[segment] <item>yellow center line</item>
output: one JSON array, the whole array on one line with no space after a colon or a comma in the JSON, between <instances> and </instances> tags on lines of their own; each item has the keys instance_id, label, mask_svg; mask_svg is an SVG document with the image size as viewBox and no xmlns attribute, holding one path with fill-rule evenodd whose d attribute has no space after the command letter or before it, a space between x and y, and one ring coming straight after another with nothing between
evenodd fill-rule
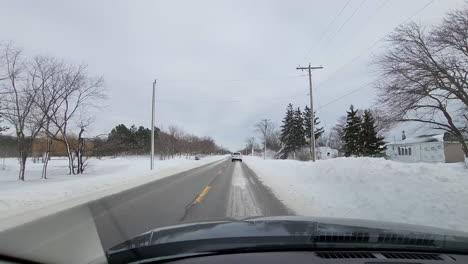
<instances>
[{"instance_id":1,"label":"yellow center line","mask_svg":"<svg viewBox=\"0 0 468 264\"><path fill-rule=\"evenodd\" d=\"M224 171L220 170L219 169L218 174L222 174L222 172Z\"/></svg>"},{"instance_id":2,"label":"yellow center line","mask_svg":"<svg viewBox=\"0 0 468 264\"><path fill-rule=\"evenodd\" d=\"M201 202L208 192L212 187L210 186L206 186L200 194L195 200L193 203L193 204L197 204Z\"/></svg>"}]
</instances>

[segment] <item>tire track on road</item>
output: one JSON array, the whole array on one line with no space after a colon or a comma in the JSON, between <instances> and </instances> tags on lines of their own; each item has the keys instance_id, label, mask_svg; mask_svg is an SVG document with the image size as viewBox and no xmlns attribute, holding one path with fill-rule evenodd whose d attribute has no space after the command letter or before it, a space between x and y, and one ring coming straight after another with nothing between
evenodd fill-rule
<instances>
[{"instance_id":1,"label":"tire track on road","mask_svg":"<svg viewBox=\"0 0 468 264\"><path fill-rule=\"evenodd\" d=\"M228 201L228 204L226 210L226 216L235 218L244 217L262 216L264 215L261 209L258 207L259 203L256 198L251 183L245 175L242 168L242 163L235 162L234 167Z\"/></svg>"}]
</instances>

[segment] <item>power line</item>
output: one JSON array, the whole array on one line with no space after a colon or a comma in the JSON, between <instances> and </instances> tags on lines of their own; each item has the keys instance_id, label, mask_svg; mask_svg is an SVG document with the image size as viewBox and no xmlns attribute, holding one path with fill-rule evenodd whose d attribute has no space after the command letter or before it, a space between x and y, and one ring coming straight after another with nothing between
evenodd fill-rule
<instances>
[{"instance_id":1,"label":"power line","mask_svg":"<svg viewBox=\"0 0 468 264\"><path fill-rule=\"evenodd\" d=\"M159 82L240 82L261 81L269 81L288 80L302 77L308 75L295 75L293 76L287 76L275 78L268 78L248 79L158 79Z\"/></svg>"},{"instance_id":2,"label":"power line","mask_svg":"<svg viewBox=\"0 0 468 264\"><path fill-rule=\"evenodd\" d=\"M346 21L342 24L331 38L330 37L326 44L330 43L337 35L341 30L354 16L360 9L367 0L362 0L358 7L354 10L350 17L348 17Z\"/></svg>"},{"instance_id":3,"label":"power line","mask_svg":"<svg viewBox=\"0 0 468 264\"><path fill-rule=\"evenodd\" d=\"M334 71L326 80L321 83L320 83L316 86L321 86L325 83L327 82L339 72L348 66L356 61L364 55L370 52L379 42L383 40L389 35L397 28L406 23L429 6L431 4L436 0L431 0L420 9L415 12L409 17L407 19L400 23L396 26L389 32L374 42L367 48L363 50L363 51L340 67L340 68Z\"/></svg>"},{"instance_id":4,"label":"power line","mask_svg":"<svg viewBox=\"0 0 468 264\"><path fill-rule=\"evenodd\" d=\"M269 101L279 101L288 100L296 98L305 98L306 95L302 94L300 95L283 96L277 97L265 97L247 98L243 98L235 99L228 97L216 97L196 98L192 98L194 97L183 99L156 99L157 102L169 103L182 102L191 101L189 102L210 103L227 103L246 102Z\"/></svg>"},{"instance_id":5,"label":"power line","mask_svg":"<svg viewBox=\"0 0 468 264\"><path fill-rule=\"evenodd\" d=\"M400 27L400 25L405 23L412 19L415 16L425 9L435 1L436 0L432 0L428 2L425 6L420 9L407 19L399 25Z\"/></svg>"},{"instance_id":6,"label":"power line","mask_svg":"<svg viewBox=\"0 0 468 264\"><path fill-rule=\"evenodd\" d=\"M337 32L338 34L344 26L350 21L348 20L351 20L357 12L363 5L367 0L363 0L358 7L352 14L340 27Z\"/></svg>"},{"instance_id":7,"label":"power line","mask_svg":"<svg viewBox=\"0 0 468 264\"><path fill-rule=\"evenodd\" d=\"M372 85L372 83L371 83L364 85L364 86L354 90L337 98L333 99L333 100L328 102L325 104L320 106L320 107L316 109L319 110L323 108L340 100L361 90L368 88L370 88L370 85Z\"/></svg>"},{"instance_id":8,"label":"power line","mask_svg":"<svg viewBox=\"0 0 468 264\"><path fill-rule=\"evenodd\" d=\"M368 16L365 22L362 23L364 24L368 24L369 21L391 0L384 0L372 13L370 16ZM361 27L359 31L353 34L352 35L350 39L349 37L346 41L347 44L351 43L354 38L356 38L363 29L363 27ZM326 45L329 46L331 45Z\"/></svg>"},{"instance_id":9,"label":"power line","mask_svg":"<svg viewBox=\"0 0 468 264\"><path fill-rule=\"evenodd\" d=\"M386 1L382 2L382 4L378 6L376 10L375 10L371 16L372 17L377 13L384 7L382 6L384 6L391 0L384 0Z\"/></svg>"},{"instance_id":10,"label":"power line","mask_svg":"<svg viewBox=\"0 0 468 264\"><path fill-rule=\"evenodd\" d=\"M327 26L325 31L329 28L327 27L331 26L341 14L351 1L352 0L348 0L346 3L335 17L328 25L328 26Z\"/></svg>"},{"instance_id":11,"label":"power line","mask_svg":"<svg viewBox=\"0 0 468 264\"><path fill-rule=\"evenodd\" d=\"M330 27L338 18L348 5L351 1L352 0L348 0L338 13L332 20L325 28L320 35L318 41L313 43L315 43L315 45L308 50L306 54L306 57L308 57L310 53L323 39Z\"/></svg>"}]
</instances>

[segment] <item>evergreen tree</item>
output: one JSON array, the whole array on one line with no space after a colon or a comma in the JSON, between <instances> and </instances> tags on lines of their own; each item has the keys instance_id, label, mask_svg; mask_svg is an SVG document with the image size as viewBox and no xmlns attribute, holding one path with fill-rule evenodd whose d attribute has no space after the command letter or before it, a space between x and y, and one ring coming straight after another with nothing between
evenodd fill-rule
<instances>
[{"instance_id":1,"label":"evergreen tree","mask_svg":"<svg viewBox=\"0 0 468 264\"><path fill-rule=\"evenodd\" d=\"M128 129L124 124L120 124L111 130L111 131L108 138L108 142L112 145L112 150L118 153L127 153L131 151L131 147L133 146L132 141L133 143L133 135L130 129Z\"/></svg>"},{"instance_id":2,"label":"evergreen tree","mask_svg":"<svg viewBox=\"0 0 468 264\"><path fill-rule=\"evenodd\" d=\"M108 140L116 144L124 144L128 143L130 138L131 138L131 133L129 129L123 124L119 124L114 128L110 132Z\"/></svg>"},{"instance_id":3,"label":"evergreen tree","mask_svg":"<svg viewBox=\"0 0 468 264\"><path fill-rule=\"evenodd\" d=\"M306 138L305 132L303 114L299 107L294 111L293 116L292 136L293 147L293 151L299 150L300 149L304 146L306 145L305 136Z\"/></svg>"},{"instance_id":4,"label":"evergreen tree","mask_svg":"<svg viewBox=\"0 0 468 264\"><path fill-rule=\"evenodd\" d=\"M129 139L128 144L129 149L134 153L138 152L139 151L138 146L137 129L137 128L134 124L129 128L130 134L130 135Z\"/></svg>"},{"instance_id":5,"label":"evergreen tree","mask_svg":"<svg viewBox=\"0 0 468 264\"><path fill-rule=\"evenodd\" d=\"M284 152L286 153L290 152L294 150L294 146L293 142L292 133L294 122L294 113L292 103L287 106L286 114L283 120L283 124L281 127L281 131L280 140L283 146Z\"/></svg>"},{"instance_id":6,"label":"evergreen tree","mask_svg":"<svg viewBox=\"0 0 468 264\"><path fill-rule=\"evenodd\" d=\"M307 105L304 109L303 116L304 123L305 135L306 141L310 141L311 128L310 115L310 109ZM315 139L318 139L324 132L324 131L323 127L320 127L320 122L318 117L314 111L314 131Z\"/></svg>"},{"instance_id":7,"label":"evergreen tree","mask_svg":"<svg viewBox=\"0 0 468 264\"><path fill-rule=\"evenodd\" d=\"M135 133L135 135L137 143L137 149L142 153L149 153L151 146L151 131L149 128L145 128L142 126L141 125Z\"/></svg>"},{"instance_id":8,"label":"evergreen tree","mask_svg":"<svg viewBox=\"0 0 468 264\"><path fill-rule=\"evenodd\" d=\"M365 110L363 115L361 128L362 127L361 137L362 139L362 155L367 156L373 156L378 154L385 149L384 145L383 138L378 136L376 130L375 121L370 111L369 110Z\"/></svg>"},{"instance_id":9,"label":"evergreen tree","mask_svg":"<svg viewBox=\"0 0 468 264\"><path fill-rule=\"evenodd\" d=\"M346 125L344 129L344 136L343 140L344 142L345 156L349 157L353 155L358 156L362 155L362 149L361 126L361 118L358 114L353 105L351 105L350 109L347 113Z\"/></svg>"}]
</instances>

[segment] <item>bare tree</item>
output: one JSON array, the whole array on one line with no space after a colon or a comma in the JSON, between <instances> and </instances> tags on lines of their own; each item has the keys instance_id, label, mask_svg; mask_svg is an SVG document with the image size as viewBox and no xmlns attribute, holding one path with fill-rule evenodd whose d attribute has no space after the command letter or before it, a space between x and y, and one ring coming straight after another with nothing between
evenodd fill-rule
<instances>
[{"instance_id":1,"label":"bare tree","mask_svg":"<svg viewBox=\"0 0 468 264\"><path fill-rule=\"evenodd\" d=\"M0 136L2 132L7 130L9 128L5 126L3 126L4 119L2 117L2 106L6 103L4 102L3 101L3 97L4 96L0 97ZM0 95L2 95L1 90L0 91ZM2 80L0 76L0 81ZM1 62L1 57L0 60Z\"/></svg>"},{"instance_id":2,"label":"bare tree","mask_svg":"<svg viewBox=\"0 0 468 264\"><path fill-rule=\"evenodd\" d=\"M0 136L2 132L7 130L9 128L5 126L2 126L3 121L4 121L1 114L2 104L1 100L0 103Z\"/></svg>"},{"instance_id":3,"label":"bare tree","mask_svg":"<svg viewBox=\"0 0 468 264\"><path fill-rule=\"evenodd\" d=\"M170 137L169 140L171 155L173 158L174 156L174 155L178 153L181 154L182 150L181 147L182 145L181 140L183 137L183 130L178 127L174 125L170 125L168 128Z\"/></svg>"},{"instance_id":4,"label":"bare tree","mask_svg":"<svg viewBox=\"0 0 468 264\"><path fill-rule=\"evenodd\" d=\"M316 143L317 147L326 147L328 145L329 135L325 133L323 133L316 139Z\"/></svg>"},{"instance_id":5,"label":"bare tree","mask_svg":"<svg viewBox=\"0 0 468 264\"><path fill-rule=\"evenodd\" d=\"M78 138L78 144L76 150L76 159L77 157L76 172L78 174L83 174L84 171L86 167L86 160L87 162L86 153L86 144L85 139L83 136L84 132L89 129L89 128L94 121L94 117L85 117L84 115L80 115L80 119L78 125L77 125L79 129Z\"/></svg>"},{"instance_id":6,"label":"bare tree","mask_svg":"<svg viewBox=\"0 0 468 264\"><path fill-rule=\"evenodd\" d=\"M344 129L346 126L346 115L342 116L337 120L337 124L332 128L329 137L329 147L336 149L340 152L344 152L344 142L343 138L344 134Z\"/></svg>"},{"instance_id":7,"label":"bare tree","mask_svg":"<svg viewBox=\"0 0 468 264\"><path fill-rule=\"evenodd\" d=\"M256 142L255 137L250 137L246 139L246 141L245 150L250 153L251 152L256 149L258 148L258 146Z\"/></svg>"},{"instance_id":8,"label":"bare tree","mask_svg":"<svg viewBox=\"0 0 468 264\"><path fill-rule=\"evenodd\" d=\"M372 115L375 121L375 125L377 134L381 136L393 127L393 118L383 110L377 107L369 109L368 109Z\"/></svg>"},{"instance_id":9,"label":"bare tree","mask_svg":"<svg viewBox=\"0 0 468 264\"><path fill-rule=\"evenodd\" d=\"M16 48L10 43L1 46L2 59L0 73L1 79L0 87L4 105L1 110L5 120L11 124L15 130L17 138L19 161L20 161L19 180L24 180L25 168L28 155L31 152L32 142L39 132L42 127L42 123L44 119L40 112L35 106L34 101L38 91L34 85L36 76L34 67L28 69L28 62L22 56L22 50Z\"/></svg>"},{"instance_id":10,"label":"bare tree","mask_svg":"<svg viewBox=\"0 0 468 264\"><path fill-rule=\"evenodd\" d=\"M169 129L169 133L175 140L175 147L180 157L184 154L188 157L191 153L191 147L192 143L196 137L197 136L190 135L185 132L182 128L172 125L167 129Z\"/></svg>"},{"instance_id":11,"label":"bare tree","mask_svg":"<svg viewBox=\"0 0 468 264\"><path fill-rule=\"evenodd\" d=\"M455 50L461 53L460 55L468 56L468 8L461 10L457 10L449 13L444 19L443 23L435 29L432 36L432 40L436 42L439 46L443 48L447 48Z\"/></svg>"},{"instance_id":12,"label":"bare tree","mask_svg":"<svg viewBox=\"0 0 468 264\"><path fill-rule=\"evenodd\" d=\"M33 98L34 105L40 113L40 115L35 116L36 122L40 122L42 125L42 130L46 138L46 146L45 151L42 156L43 166L41 178L43 179L47 179L47 169L50 156L51 147L53 140L57 135L59 131L51 124L51 116L58 110L56 106L58 100L63 92L60 88L60 75L63 68L63 64L50 57L43 57L39 56L34 58L31 64L29 74L31 77L31 85L34 91L38 91Z\"/></svg>"},{"instance_id":13,"label":"bare tree","mask_svg":"<svg viewBox=\"0 0 468 264\"><path fill-rule=\"evenodd\" d=\"M268 148L274 151L279 151L281 148L281 142L280 138L281 132L276 126L273 122L271 128L271 129L267 136L267 142Z\"/></svg>"},{"instance_id":14,"label":"bare tree","mask_svg":"<svg viewBox=\"0 0 468 264\"><path fill-rule=\"evenodd\" d=\"M269 137L270 139L274 130L274 124L270 121L266 119L264 119L255 124L255 131L259 133L261 136L262 142L264 146L264 153L265 151L266 152ZM265 157L265 153L264 154Z\"/></svg>"},{"instance_id":15,"label":"bare tree","mask_svg":"<svg viewBox=\"0 0 468 264\"><path fill-rule=\"evenodd\" d=\"M428 32L422 27L415 23L399 27L388 39L390 46L388 50L376 60L381 71L380 82L378 86L379 94L379 105L385 108L393 122L419 122L427 125L432 128L444 131L454 135L459 141L468 158L468 148L463 134L468 132L468 85L467 81L468 73L467 38L466 40L468 20L467 9L448 14L443 24Z\"/></svg>"},{"instance_id":16,"label":"bare tree","mask_svg":"<svg viewBox=\"0 0 468 264\"><path fill-rule=\"evenodd\" d=\"M61 71L60 84L58 87L60 96L59 97L54 105L54 110L50 112L47 116L58 131L58 136L54 139L61 141L66 147L69 164L69 174L75 174L73 151L70 143L68 130L70 122L75 116L75 115L80 109L96 107L95 100L104 99L105 95L103 89L103 77L91 78L85 73L86 66L80 65L79 67L67 66Z\"/></svg>"}]
</instances>

